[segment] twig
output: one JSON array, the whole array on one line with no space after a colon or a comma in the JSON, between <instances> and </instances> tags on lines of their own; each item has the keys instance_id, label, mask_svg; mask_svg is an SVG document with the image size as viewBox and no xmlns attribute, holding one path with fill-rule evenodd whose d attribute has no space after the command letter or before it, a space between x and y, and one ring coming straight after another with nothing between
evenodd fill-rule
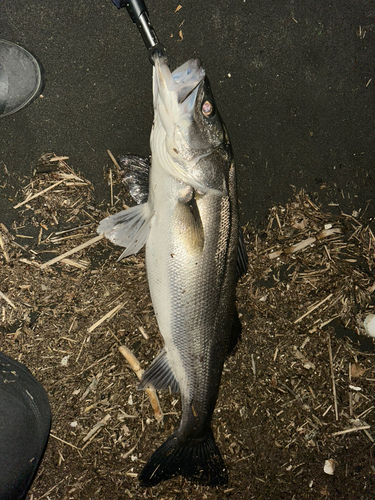
<instances>
[{"instance_id":1,"label":"twig","mask_svg":"<svg viewBox=\"0 0 375 500\"><path fill-rule=\"evenodd\" d=\"M302 250L320 240L337 233L341 233L341 228L332 228L330 229L325 229L321 231L315 236L310 237L295 244L288 247L283 248L273 252L269 253L268 256L271 259L275 259L283 254L287 255Z\"/></svg>"},{"instance_id":2,"label":"twig","mask_svg":"<svg viewBox=\"0 0 375 500\"><path fill-rule=\"evenodd\" d=\"M80 237L85 236L85 233L77 233L79 234L75 234L66 236L60 238L56 237L52 237L50 238L50 242L55 244L61 242L61 241L65 241L69 239L72 239Z\"/></svg>"},{"instance_id":3,"label":"twig","mask_svg":"<svg viewBox=\"0 0 375 500\"><path fill-rule=\"evenodd\" d=\"M5 249L5 244L3 239L0 233L0 246L4 256L6 263L9 263L10 261L9 255L8 254Z\"/></svg>"},{"instance_id":4,"label":"twig","mask_svg":"<svg viewBox=\"0 0 375 500\"><path fill-rule=\"evenodd\" d=\"M113 180L112 169L110 169L109 177L110 181L110 192L111 206L113 206Z\"/></svg>"},{"instance_id":5,"label":"twig","mask_svg":"<svg viewBox=\"0 0 375 500\"><path fill-rule=\"evenodd\" d=\"M254 377L256 377L256 367L254 354L252 352L251 357L252 369Z\"/></svg>"},{"instance_id":6,"label":"twig","mask_svg":"<svg viewBox=\"0 0 375 500\"><path fill-rule=\"evenodd\" d=\"M35 261L31 261L25 258L20 258L19 261L20 262L24 263L28 265L33 265L39 268L41 267L41 264Z\"/></svg>"},{"instance_id":7,"label":"twig","mask_svg":"<svg viewBox=\"0 0 375 500\"><path fill-rule=\"evenodd\" d=\"M129 450L126 453L122 454L121 453L121 458L124 459L126 458L135 450L139 443L140 439L138 439L137 443Z\"/></svg>"},{"instance_id":8,"label":"twig","mask_svg":"<svg viewBox=\"0 0 375 500\"><path fill-rule=\"evenodd\" d=\"M147 340L149 339L149 337L145 330L144 330L143 326L139 326L138 328L143 337Z\"/></svg>"},{"instance_id":9,"label":"twig","mask_svg":"<svg viewBox=\"0 0 375 500\"><path fill-rule=\"evenodd\" d=\"M13 309L16 309L16 307L14 303L2 292L0 290L0 297L4 299Z\"/></svg>"},{"instance_id":10,"label":"twig","mask_svg":"<svg viewBox=\"0 0 375 500\"><path fill-rule=\"evenodd\" d=\"M103 357L97 360L93 363L89 365L89 366L85 368L79 373L77 374L80 376L84 373L89 370L94 366L100 363L106 359L111 356L113 356L113 354L111 351L110 353Z\"/></svg>"},{"instance_id":11,"label":"twig","mask_svg":"<svg viewBox=\"0 0 375 500\"><path fill-rule=\"evenodd\" d=\"M310 199L308 195L305 195L305 198L308 203L315 211L319 211L319 209Z\"/></svg>"},{"instance_id":12,"label":"twig","mask_svg":"<svg viewBox=\"0 0 375 500\"><path fill-rule=\"evenodd\" d=\"M359 419L363 418L374 409L375 409L375 406L371 406L371 407L367 409L359 415L358 414L357 419Z\"/></svg>"},{"instance_id":13,"label":"twig","mask_svg":"<svg viewBox=\"0 0 375 500\"><path fill-rule=\"evenodd\" d=\"M82 449L78 447L69 442L66 441L58 437L52 433L50 433L50 436L59 441L75 449L80 450Z\"/></svg>"},{"instance_id":14,"label":"twig","mask_svg":"<svg viewBox=\"0 0 375 500\"><path fill-rule=\"evenodd\" d=\"M65 230L53 233L56 235L54 236L59 236L63 234L64 234L78 230L85 228L86 228L92 225L92 223L87 223L89 224L86 224Z\"/></svg>"},{"instance_id":15,"label":"twig","mask_svg":"<svg viewBox=\"0 0 375 500\"><path fill-rule=\"evenodd\" d=\"M96 243L102 239L103 239L104 235L99 235L76 247L64 253L59 256L54 258L47 262L41 265L40 269L45 269L45 268L50 266L73 254L78 252L83 249Z\"/></svg>"},{"instance_id":16,"label":"twig","mask_svg":"<svg viewBox=\"0 0 375 500\"><path fill-rule=\"evenodd\" d=\"M123 307L124 307L125 303L121 303L116 306L111 310L107 313L95 323L90 327L87 329L88 333L90 333L93 331L105 321L110 318L114 315Z\"/></svg>"},{"instance_id":17,"label":"twig","mask_svg":"<svg viewBox=\"0 0 375 500\"><path fill-rule=\"evenodd\" d=\"M92 184L87 179L83 179L72 173L67 174L63 172L59 172L58 175L64 179L68 181L69 180L77 180L79 184L78 185L87 185ZM75 184L73 185L77 185L78 184Z\"/></svg>"},{"instance_id":18,"label":"twig","mask_svg":"<svg viewBox=\"0 0 375 500\"><path fill-rule=\"evenodd\" d=\"M353 402L352 393L353 392L349 391L349 413L350 417L353 417ZM349 380L350 384L352 382L352 378L351 374L352 370L352 365L349 361Z\"/></svg>"},{"instance_id":19,"label":"twig","mask_svg":"<svg viewBox=\"0 0 375 500\"><path fill-rule=\"evenodd\" d=\"M117 161L113 155L110 150L107 150L107 153L118 170L118 171L121 170L119 165Z\"/></svg>"},{"instance_id":20,"label":"twig","mask_svg":"<svg viewBox=\"0 0 375 500\"><path fill-rule=\"evenodd\" d=\"M341 316L339 315L337 315L323 322L318 326L321 328L322 328L331 322Z\"/></svg>"},{"instance_id":21,"label":"twig","mask_svg":"<svg viewBox=\"0 0 375 500\"><path fill-rule=\"evenodd\" d=\"M34 199L53 189L64 182L65 182L65 179L64 179L57 182L41 191L37 193L36 193L22 202L14 206L13 208L16 209Z\"/></svg>"},{"instance_id":22,"label":"twig","mask_svg":"<svg viewBox=\"0 0 375 500\"><path fill-rule=\"evenodd\" d=\"M86 343L87 339L87 337L85 337L81 344L81 346L79 352L75 361L75 363L77 363L80 357L83 350L84 344Z\"/></svg>"},{"instance_id":23,"label":"twig","mask_svg":"<svg viewBox=\"0 0 375 500\"><path fill-rule=\"evenodd\" d=\"M304 318L310 314L324 303L330 299L333 295L332 293L329 295L324 299L310 309L296 320L295 319L294 324L296 324L302 320Z\"/></svg>"},{"instance_id":24,"label":"twig","mask_svg":"<svg viewBox=\"0 0 375 500\"><path fill-rule=\"evenodd\" d=\"M335 381L334 372L333 362L332 351L330 334L328 332L328 346L330 365L332 384L332 388L334 400L335 417L337 422L339 419L337 398Z\"/></svg>"},{"instance_id":25,"label":"twig","mask_svg":"<svg viewBox=\"0 0 375 500\"><path fill-rule=\"evenodd\" d=\"M283 235L283 233L279 217L277 212L275 212L275 215L276 219L279 229L281 235Z\"/></svg>"},{"instance_id":26,"label":"twig","mask_svg":"<svg viewBox=\"0 0 375 500\"><path fill-rule=\"evenodd\" d=\"M363 431L366 435L370 441L370 442L374 443L375 442L373 437L372 436L368 431L369 430L364 429Z\"/></svg>"},{"instance_id":27,"label":"twig","mask_svg":"<svg viewBox=\"0 0 375 500\"><path fill-rule=\"evenodd\" d=\"M98 422L94 426L82 440L86 443L82 448L83 451L91 442L94 438L97 433L104 427L111 418L111 414L107 414L105 417Z\"/></svg>"},{"instance_id":28,"label":"twig","mask_svg":"<svg viewBox=\"0 0 375 500\"><path fill-rule=\"evenodd\" d=\"M56 156L55 154L55 156L49 159L49 163L50 162L64 161L69 159L69 157L65 156Z\"/></svg>"},{"instance_id":29,"label":"twig","mask_svg":"<svg viewBox=\"0 0 375 500\"><path fill-rule=\"evenodd\" d=\"M65 264L82 269L86 269L87 268L89 264L88 262L76 261L75 261L71 259L65 258L60 262L63 262Z\"/></svg>"},{"instance_id":30,"label":"twig","mask_svg":"<svg viewBox=\"0 0 375 500\"><path fill-rule=\"evenodd\" d=\"M296 400L301 401L301 398L291 389L286 385L283 383L279 382L279 386L280 385L288 391L291 395L295 397Z\"/></svg>"},{"instance_id":31,"label":"twig","mask_svg":"<svg viewBox=\"0 0 375 500\"><path fill-rule=\"evenodd\" d=\"M355 427L348 429L343 430L332 433L331 436L336 436L345 434L358 431L361 430L366 430L371 428L371 426L369 425L362 425L364 426Z\"/></svg>"},{"instance_id":32,"label":"twig","mask_svg":"<svg viewBox=\"0 0 375 500\"><path fill-rule=\"evenodd\" d=\"M102 376L103 372L99 372L96 376L94 376L92 381L86 390L83 394L79 399L81 401L83 401L91 391L95 391L97 387Z\"/></svg>"},{"instance_id":33,"label":"twig","mask_svg":"<svg viewBox=\"0 0 375 500\"><path fill-rule=\"evenodd\" d=\"M41 500L47 496L55 489L64 481L66 480L65 476L60 482L56 484L44 494L36 500Z\"/></svg>"},{"instance_id":34,"label":"twig","mask_svg":"<svg viewBox=\"0 0 375 500\"><path fill-rule=\"evenodd\" d=\"M120 353L125 357L130 366L137 376L140 381L144 371L140 366L139 362L132 352L125 346L120 346L119 349ZM155 419L159 422L163 420L163 415L157 395L155 390L152 386L145 389L145 390L150 400L154 413Z\"/></svg>"}]
</instances>

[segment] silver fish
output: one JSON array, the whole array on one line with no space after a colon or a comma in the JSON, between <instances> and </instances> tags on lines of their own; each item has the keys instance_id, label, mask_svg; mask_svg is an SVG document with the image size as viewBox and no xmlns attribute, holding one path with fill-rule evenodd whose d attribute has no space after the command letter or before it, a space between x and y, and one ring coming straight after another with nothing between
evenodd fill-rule
<instances>
[{"instance_id":1,"label":"silver fish","mask_svg":"<svg viewBox=\"0 0 375 500\"><path fill-rule=\"evenodd\" d=\"M164 340L164 348L143 375L140 388L152 385L157 389L169 389L181 392L182 418L179 427L153 454L140 475L141 484L152 486L179 474L198 483L213 486L227 483L228 475L211 428L212 416L218 395L223 363L239 338L241 327L235 305L235 289L238 277L246 272L247 262L238 216L236 173L228 134L218 111L204 70L198 60L189 60L171 74L165 58L157 56L154 61L153 80L154 120L150 141L151 149L151 163L148 193L144 193L145 176L148 176L147 165L132 157L127 163L132 194L137 201L148 201L103 220L97 230L113 242L126 248L118 260L137 252L146 244L146 267L150 292L159 328Z\"/></svg>"}]
</instances>

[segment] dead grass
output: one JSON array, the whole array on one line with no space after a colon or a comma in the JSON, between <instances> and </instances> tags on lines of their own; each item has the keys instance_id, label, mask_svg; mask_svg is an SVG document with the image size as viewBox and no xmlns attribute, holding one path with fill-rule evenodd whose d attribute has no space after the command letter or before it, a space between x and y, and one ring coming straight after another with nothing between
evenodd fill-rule
<instances>
[{"instance_id":1,"label":"dead grass","mask_svg":"<svg viewBox=\"0 0 375 500\"><path fill-rule=\"evenodd\" d=\"M164 415L163 424L158 424L145 392L136 390L137 378L118 350L122 345L133 351L143 369L162 347L149 296L142 253L117 264L116 260L121 250L95 237L96 225L107 213L95 206L91 184L70 168L64 158L46 155L41 161L36 174L24 189L17 206L23 222L10 228L0 225L0 349L27 365L48 391L53 415L52 431L46 454L28 499L158 498L163 499L261 499L374 498L374 401L375 373L373 340L364 337L363 320L368 313L375 313L375 242L373 225L358 214L326 213L301 190L286 206L272 206L265 230L245 229L250 269L238 287L238 306L243 326L243 338L235 354L226 361L221 392L214 415L214 430L230 474L229 486L218 490L194 486L179 477L147 491L139 487L137 477L145 461L179 423L179 398L160 392L160 402ZM113 200L105 210L115 212L122 208L120 198L113 193L113 181L107 198ZM333 476L324 472L324 463L332 458Z\"/></svg>"}]
</instances>

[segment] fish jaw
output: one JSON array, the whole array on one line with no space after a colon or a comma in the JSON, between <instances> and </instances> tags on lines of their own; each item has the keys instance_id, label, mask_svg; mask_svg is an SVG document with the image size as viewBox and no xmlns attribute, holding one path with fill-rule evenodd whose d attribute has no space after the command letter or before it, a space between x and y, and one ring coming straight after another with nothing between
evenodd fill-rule
<instances>
[{"instance_id":1,"label":"fish jaw","mask_svg":"<svg viewBox=\"0 0 375 500\"><path fill-rule=\"evenodd\" d=\"M187 143L188 139L187 135L190 123L193 117L194 107L199 85L203 80L205 76L205 71L200 65L199 59L191 59L171 73L165 58L162 57L155 60L153 77L154 87L153 91L154 99L154 103L155 121L160 120L160 124L165 131L167 151L173 158L177 157L176 150L181 149L181 142Z\"/></svg>"},{"instance_id":2,"label":"fish jaw","mask_svg":"<svg viewBox=\"0 0 375 500\"><path fill-rule=\"evenodd\" d=\"M172 132L172 126L184 119L189 119L193 111L197 90L199 85L203 80L205 76L205 72L198 59L191 59L178 68L172 73L170 70L165 57L156 57L153 72L153 86L154 108L161 116L164 128L170 136Z\"/></svg>"}]
</instances>

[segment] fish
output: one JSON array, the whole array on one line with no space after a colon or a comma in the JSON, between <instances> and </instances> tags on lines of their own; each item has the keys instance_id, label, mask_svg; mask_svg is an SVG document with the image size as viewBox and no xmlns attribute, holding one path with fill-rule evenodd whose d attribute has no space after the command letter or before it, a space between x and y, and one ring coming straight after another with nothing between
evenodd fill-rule
<instances>
[{"instance_id":1,"label":"fish","mask_svg":"<svg viewBox=\"0 0 375 500\"><path fill-rule=\"evenodd\" d=\"M228 483L228 472L214 438L211 422L218 395L224 362L237 344L241 334L241 325L236 307L236 283L247 270L247 255L239 222L236 171L229 135L215 103L210 84L200 60L192 58L171 73L166 57L157 54L154 58L153 79L154 120L150 138L151 162L134 156L122 158L130 193L138 204L101 221L97 231L114 243L125 248L118 260L135 254L145 245L146 272L153 306L159 329L164 341L164 347L144 373L139 386L142 390L152 385L157 390L168 389L172 392L180 392L182 415L179 427L153 454L142 470L139 479L143 486L151 486L180 475L195 483L214 487Z\"/></svg>"}]
</instances>

